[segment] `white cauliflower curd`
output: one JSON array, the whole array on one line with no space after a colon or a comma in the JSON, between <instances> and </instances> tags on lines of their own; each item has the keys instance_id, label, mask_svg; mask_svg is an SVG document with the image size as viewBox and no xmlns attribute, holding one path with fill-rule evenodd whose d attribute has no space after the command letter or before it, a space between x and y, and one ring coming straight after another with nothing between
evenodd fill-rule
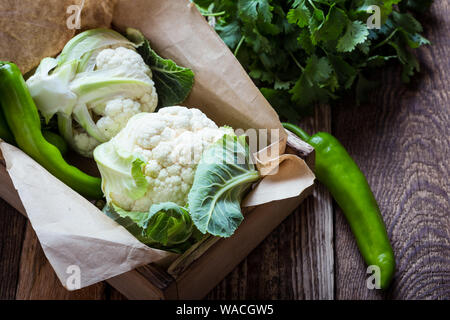
<instances>
[{"instance_id":1,"label":"white cauliflower curd","mask_svg":"<svg viewBox=\"0 0 450 320\"><path fill-rule=\"evenodd\" d=\"M148 84L147 86L126 87L118 92L116 97L112 96L110 100L106 100L99 103L95 102L87 105L93 119L98 119L95 124L99 133L98 137L92 137L82 128L79 130L74 129L73 136L75 144L75 149L85 156L91 156L95 147L101 143L109 140L117 134L127 123L130 118L135 115L142 112L153 112L156 108L158 101L157 95L152 78L152 73L149 67L145 63L140 55L133 50L122 47L101 50L96 58L95 70L118 70L119 72L116 76L127 78L136 79Z\"/></svg>"},{"instance_id":2,"label":"white cauliflower curd","mask_svg":"<svg viewBox=\"0 0 450 320\"><path fill-rule=\"evenodd\" d=\"M210 145L218 140L226 133L232 133L232 128L220 128L201 111L178 106L161 108L157 113L141 113L132 117L124 129L108 142L97 147L94 152L94 156L102 176L102 187L107 200L127 211L148 211L153 204L165 202L173 202L179 205L185 205L187 201L187 196L192 186L197 166L203 153Z\"/></svg>"},{"instance_id":3,"label":"white cauliflower curd","mask_svg":"<svg viewBox=\"0 0 450 320\"><path fill-rule=\"evenodd\" d=\"M126 124L132 116L142 112L153 112L156 108L158 101L158 97L152 79L152 73L149 67L145 63L140 55L133 50L122 47L114 49L105 49L100 52L96 59L96 66L97 70L106 70L116 68L127 70L126 76L148 83L148 86L140 90L131 90L121 93L118 97L107 101L93 108L93 112L101 117L96 123L98 127L108 140L117 134Z\"/></svg>"},{"instance_id":4,"label":"white cauliflower curd","mask_svg":"<svg viewBox=\"0 0 450 320\"><path fill-rule=\"evenodd\" d=\"M57 113L60 132L76 151L85 156L92 156L93 149L98 145L111 139L124 127L132 116L142 112L152 112L157 108L158 98L152 78L152 72L141 56L133 47L130 41L114 31L105 29L96 29L81 33L68 42L58 58L44 58L35 74L26 81L31 94L42 115L48 120Z\"/></svg>"}]
</instances>

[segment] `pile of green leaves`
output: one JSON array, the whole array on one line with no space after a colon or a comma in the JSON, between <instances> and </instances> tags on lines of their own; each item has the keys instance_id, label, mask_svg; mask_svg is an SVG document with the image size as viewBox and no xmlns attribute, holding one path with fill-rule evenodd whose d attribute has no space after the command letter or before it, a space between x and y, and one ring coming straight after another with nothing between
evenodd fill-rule
<instances>
[{"instance_id":1,"label":"pile of green leaves","mask_svg":"<svg viewBox=\"0 0 450 320\"><path fill-rule=\"evenodd\" d=\"M235 54L250 76L265 96L283 117L293 120L311 109L316 102L328 102L341 96L346 91L352 92L358 103L364 100L377 83L369 78L372 70L383 66L389 61L399 61L403 67L402 80L407 83L415 72L419 71L419 63L411 50L430 43L421 34L423 26L412 16L414 12L425 12L433 0L251 0L196 0L195 2L202 13L210 19L219 35ZM379 5L381 16L381 29L368 29L367 20L373 13L367 9L372 5Z\"/></svg>"}]
</instances>

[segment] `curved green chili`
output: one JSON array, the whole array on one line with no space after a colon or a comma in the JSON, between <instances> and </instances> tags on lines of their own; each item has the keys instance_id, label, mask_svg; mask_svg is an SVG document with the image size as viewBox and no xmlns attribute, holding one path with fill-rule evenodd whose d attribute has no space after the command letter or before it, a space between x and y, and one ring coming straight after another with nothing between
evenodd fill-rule
<instances>
[{"instance_id":1,"label":"curved green chili","mask_svg":"<svg viewBox=\"0 0 450 320\"><path fill-rule=\"evenodd\" d=\"M4 117L3 113L0 107L0 138L8 143L12 144L16 144L15 143L14 137L10 130L8 124L7 126L6 120Z\"/></svg>"},{"instance_id":2,"label":"curved green chili","mask_svg":"<svg viewBox=\"0 0 450 320\"><path fill-rule=\"evenodd\" d=\"M59 135L58 134L48 130L42 130L42 134L47 142L51 143L53 145L58 148L58 149L61 153L63 157L64 156L68 153L69 149L69 148L65 140Z\"/></svg>"},{"instance_id":3,"label":"curved green chili","mask_svg":"<svg viewBox=\"0 0 450 320\"><path fill-rule=\"evenodd\" d=\"M40 120L37 108L28 90L25 82L19 69L15 64L7 62L0 62L0 103L7 123L13 134L19 148L29 155L60 180L79 193L91 199L99 199L103 197L100 178L89 176L66 162L58 149L50 143L46 141L42 134Z\"/></svg>"},{"instance_id":4,"label":"curved green chili","mask_svg":"<svg viewBox=\"0 0 450 320\"><path fill-rule=\"evenodd\" d=\"M67 144L63 138L57 134L51 131L43 130L42 133L44 137L48 142L57 147L63 156L66 155L69 149ZM4 117L3 112L0 105L0 138L10 144L16 145L14 137Z\"/></svg>"},{"instance_id":5,"label":"curved green chili","mask_svg":"<svg viewBox=\"0 0 450 320\"><path fill-rule=\"evenodd\" d=\"M315 148L316 154L315 173L318 180L326 186L342 210L356 239L360 251L368 265L377 265L380 269L380 288L387 288L392 280L395 270L395 258L377 202L364 175L339 141L328 133L320 132L311 136L295 125L283 122L284 127Z\"/></svg>"}]
</instances>

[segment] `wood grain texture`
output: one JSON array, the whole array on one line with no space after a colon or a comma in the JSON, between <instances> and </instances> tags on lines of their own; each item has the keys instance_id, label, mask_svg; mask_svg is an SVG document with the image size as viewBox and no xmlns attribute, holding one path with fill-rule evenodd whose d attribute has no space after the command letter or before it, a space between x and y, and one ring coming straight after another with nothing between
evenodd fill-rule
<instances>
[{"instance_id":1,"label":"wood grain texture","mask_svg":"<svg viewBox=\"0 0 450 320\"><path fill-rule=\"evenodd\" d=\"M429 16L421 17L425 24L426 35L434 45L418 50L422 68L421 76L406 87L400 81L400 68L383 72L380 77L382 85L371 97L371 102L358 108L343 104L333 112L334 132L365 173L379 203L394 249L397 265L395 278L391 289L385 293L369 290L365 287L365 265L357 250L355 242L342 214L338 208L335 215L336 245L336 299L450 299L450 195L449 173L450 139L450 77L448 73L450 66L450 7L448 1L435 1Z\"/></svg>"},{"instance_id":2,"label":"wood grain texture","mask_svg":"<svg viewBox=\"0 0 450 320\"><path fill-rule=\"evenodd\" d=\"M313 196L307 198L299 208L293 213L273 232L231 273L208 295L207 299L334 299L333 210L330 194L320 185L315 188ZM304 121L301 125L308 131L331 130L329 106L322 106L316 110L315 116Z\"/></svg>"},{"instance_id":3,"label":"wood grain texture","mask_svg":"<svg viewBox=\"0 0 450 320\"><path fill-rule=\"evenodd\" d=\"M25 227L27 222L26 218L21 215L2 199L0 199L0 299L15 299L16 295L16 289L19 277L20 257L20 253L25 232Z\"/></svg>"}]
</instances>

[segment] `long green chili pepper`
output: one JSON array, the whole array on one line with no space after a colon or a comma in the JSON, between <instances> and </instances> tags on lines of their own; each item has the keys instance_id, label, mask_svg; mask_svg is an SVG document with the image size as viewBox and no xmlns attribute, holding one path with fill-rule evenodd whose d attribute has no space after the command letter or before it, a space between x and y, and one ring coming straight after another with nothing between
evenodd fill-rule
<instances>
[{"instance_id":1,"label":"long green chili pepper","mask_svg":"<svg viewBox=\"0 0 450 320\"><path fill-rule=\"evenodd\" d=\"M46 141L57 147L60 152L61 152L62 156L64 156L68 153L69 149L68 145L64 139L59 135L51 131L47 130L42 130L42 133Z\"/></svg>"},{"instance_id":2,"label":"long green chili pepper","mask_svg":"<svg viewBox=\"0 0 450 320\"><path fill-rule=\"evenodd\" d=\"M41 131L41 127L40 120L37 108L30 94L20 71L15 64L7 62L0 62L0 103L7 123L13 134L19 148L25 152L38 162L52 174L77 192L91 199L99 199L103 197L100 178L89 176L66 162L58 149L50 143L46 141Z\"/></svg>"},{"instance_id":3,"label":"long green chili pepper","mask_svg":"<svg viewBox=\"0 0 450 320\"><path fill-rule=\"evenodd\" d=\"M0 107L0 138L5 141L11 144L15 144L14 136L13 135L10 130L5 118L4 117L3 113Z\"/></svg>"},{"instance_id":4,"label":"long green chili pepper","mask_svg":"<svg viewBox=\"0 0 450 320\"><path fill-rule=\"evenodd\" d=\"M356 239L360 251L368 265L377 265L380 269L380 287L384 289L388 287L393 277L395 270L395 258L377 202L364 175L339 141L328 133L320 132L311 136L295 125L283 122L284 127L295 134L315 148L316 154L315 173L318 180L326 186L342 210Z\"/></svg>"},{"instance_id":5,"label":"long green chili pepper","mask_svg":"<svg viewBox=\"0 0 450 320\"><path fill-rule=\"evenodd\" d=\"M55 133L47 130L43 130L42 133L44 137L48 142L57 147L63 156L67 154L69 150L68 145L62 137ZM9 143L9 144L16 145L14 137L4 117L3 112L0 105L0 139L1 139Z\"/></svg>"}]
</instances>

